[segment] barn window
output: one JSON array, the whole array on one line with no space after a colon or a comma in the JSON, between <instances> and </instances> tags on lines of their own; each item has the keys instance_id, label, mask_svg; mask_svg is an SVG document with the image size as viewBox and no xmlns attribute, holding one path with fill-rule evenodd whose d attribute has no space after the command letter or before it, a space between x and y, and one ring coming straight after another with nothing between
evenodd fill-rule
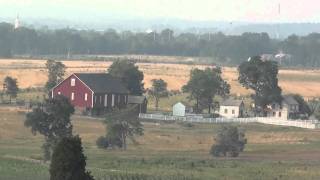
<instances>
[{"instance_id":1,"label":"barn window","mask_svg":"<svg viewBox=\"0 0 320 180\"><path fill-rule=\"evenodd\" d=\"M109 95L105 94L104 101L104 106L107 107L108 101L108 96Z\"/></svg>"},{"instance_id":2,"label":"barn window","mask_svg":"<svg viewBox=\"0 0 320 180\"><path fill-rule=\"evenodd\" d=\"M61 95L61 92L59 90L58 95Z\"/></svg>"},{"instance_id":3,"label":"barn window","mask_svg":"<svg viewBox=\"0 0 320 180\"><path fill-rule=\"evenodd\" d=\"M115 96L116 95L112 94L112 108L114 106L115 100Z\"/></svg>"},{"instance_id":4,"label":"barn window","mask_svg":"<svg viewBox=\"0 0 320 180\"><path fill-rule=\"evenodd\" d=\"M84 97L85 101L89 100L88 99L88 94L86 92Z\"/></svg>"},{"instance_id":5,"label":"barn window","mask_svg":"<svg viewBox=\"0 0 320 180\"><path fill-rule=\"evenodd\" d=\"M75 79L73 77L71 80L71 86L75 86Z\"/></svg>"},{"instance_id":6,"label":"barn window","mask_svg":"<svg viewBox=\"0 0 320 180\"><path fill-rule=\"evenodd\" d=\"M226 115L228 113L228 109L225 109L224 112Z\"/></svg>"},{"instance_id":7,"label":"barn window","mask_svg":"<svg viewBox=\"0 0 320 180\"><path fill-rule=\"evenodd\" d=\"M74 92L72 92L71 95L71 100L74 100Z\"/></svg>"},{"instance_id":8,"label":"barn window","mask_svg":"<svg viewBox=\"0 0 320 180\"><path fill-rule=\"evenodd\" d=\"M233 114L235 114L235 110L233 108L232 113Z\"/></svg>"}]
</instances>

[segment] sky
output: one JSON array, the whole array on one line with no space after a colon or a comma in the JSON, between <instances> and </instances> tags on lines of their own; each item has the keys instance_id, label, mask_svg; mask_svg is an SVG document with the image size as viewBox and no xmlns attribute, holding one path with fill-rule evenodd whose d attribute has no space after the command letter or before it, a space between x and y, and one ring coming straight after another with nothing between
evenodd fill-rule
<instances>
[{"instance_id":1,"label":"sky","mask_svg":"<svg viewBox=\"0 0 320 180\"><path fill-rule=\"evenodd\" d=\"M106 19L110 18L117 19L143 18L147 19L162 18L173 18L197 21L235 21L258 22L320 22L320 0L0 0L0 17L15 17L18 13L21 18L40 18L50 18L70 20L90 20L102 18ZM279 3L281 8L280 15L278 12Z\"/></svg>"}]
</instances>

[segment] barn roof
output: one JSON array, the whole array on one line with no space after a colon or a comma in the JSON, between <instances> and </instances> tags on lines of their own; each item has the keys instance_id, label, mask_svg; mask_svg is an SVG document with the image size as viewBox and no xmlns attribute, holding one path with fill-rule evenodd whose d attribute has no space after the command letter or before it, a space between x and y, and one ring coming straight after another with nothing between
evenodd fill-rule
<instances>
[{"instance_id":1,"label":"barn roof","mask_svg":"<svg viewBox=\"0 0 320 180\"><path fill-rule=\"evenodd\" d=\"M292 95L284 95L283 98L283 100L286 104L291 105L298 105L299 104Z\"/></svg>"},{"instance_id":2,"label":"barn roof","mask_svg":"<svg viewBox=\"0 0 320 180\"><path fill-rule=\"evenodd\" d=\"M128 103L131 104L143 104L145 102L146 98L145 96L137 96L129 95L128 98Z\"/></svg>"},{"instance_id":3,"label":"barn roof","mask_svg":"<svg viewBox=\"0 0 320 180\"><path fill-rule=\"evenodd\" d=\"M128 93L128 92L127 88L123 85L120 79L114 77L109 74L105 73L75 73L75 77L76 76L84 83L95 93L118 93L123 94Z\"/></svg>"},{"instance_id":4,"label":"barn roof","mask_svg":"<svg viewBox=\"0 0 320 180\"><path fill-rule=\"evenodd\" d=\"M228 99L226 100L223 101L223 103L222 101L220 105L223 106L239 106L244 102L242 100Z\"/></svg>"}]
</instances>

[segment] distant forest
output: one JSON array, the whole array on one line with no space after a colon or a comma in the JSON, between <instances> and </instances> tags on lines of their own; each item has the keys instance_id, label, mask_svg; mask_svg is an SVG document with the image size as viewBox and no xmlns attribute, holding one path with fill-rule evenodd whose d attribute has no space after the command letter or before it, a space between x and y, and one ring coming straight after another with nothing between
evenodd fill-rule
<instances>
[{"instance_id":1,"label":"distant forest","mask_svg":"<svg viewBox=\"0 0 320 180\"><path fill-rule=\"evenodd\" d=\"M140 32L136 33L128 31L120 32L111 29L101 32L90 30L61 29L57 30L40 29L38 30L22 27L15 30L11 24L5 23L0 23L0 57L10 58L14 56L25 55L33 57L44 55L64 55L71 54L75 55L84 54L89 55L100 54L142 54L155 55L178 56L207 57L232 65L237 65L249 58L247 57L264 54L276 54L281 51L292 56L289 61L284 61L284 64L289 66L320 67L320 33L313 33L306 36L300 36L292 35L283 40L271 39L267 33L244 33L241 35L225 35L222 33L208 34L200 34L187 33L175 34L170 28L157 33L152 32L148 33Z\"/></svg>"}]
</instances>

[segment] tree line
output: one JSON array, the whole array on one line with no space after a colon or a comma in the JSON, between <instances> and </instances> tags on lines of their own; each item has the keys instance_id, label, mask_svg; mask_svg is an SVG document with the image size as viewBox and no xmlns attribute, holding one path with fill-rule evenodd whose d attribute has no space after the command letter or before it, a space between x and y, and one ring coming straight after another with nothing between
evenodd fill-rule
<instances>
[{"instance_id":1,"label":"tree line","mask_svg":"<svg viewBox=\"0 0 320 180\"><path fill-rule=\"evenodd\" d=\"M118 32L112 29L101 32L92 30L77 30L68 28L64 29L51 30L45 29L35 29L23 27L14 30L13 25L6 23L0 23L0 57L11 57L17 55L39 56L44 55L71 56L75 54L141 54L158 55L179 56L206 57L210 57L215 60L229 64L238 65L245 60L254 55L269 54L276 54L282 51L287 54L291 54L290 59L284 61L284 65L297 66L310 66L308 67L320 66L319 60L320 38L320 34L314 33L304 36L299 36L293 35L283 40L271 39L267 33L244 33L241 35L226 35L222 33L213 33L201 34L187 33L175 34L171 29L166 29L160 32L134 32L128 31Z\"/></svg>"}]
</instances>

